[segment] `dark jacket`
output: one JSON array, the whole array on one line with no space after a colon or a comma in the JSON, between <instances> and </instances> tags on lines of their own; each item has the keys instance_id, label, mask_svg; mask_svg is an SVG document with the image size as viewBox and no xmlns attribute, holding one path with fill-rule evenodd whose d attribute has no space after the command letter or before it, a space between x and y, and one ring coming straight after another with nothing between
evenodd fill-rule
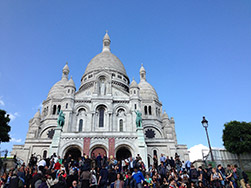
<instances>
[{"instance_id":1,"label":"dark jacket","mask_svg":"<svg viewBox=\"0 0 251 188\"><path fill-rule=\"evenodd\" d=\"M10 179L9 188L16 188L20 187L18 186L19 184L19 180L20 180L17 175L13 175Z\"/></svg>"}]
</instances>

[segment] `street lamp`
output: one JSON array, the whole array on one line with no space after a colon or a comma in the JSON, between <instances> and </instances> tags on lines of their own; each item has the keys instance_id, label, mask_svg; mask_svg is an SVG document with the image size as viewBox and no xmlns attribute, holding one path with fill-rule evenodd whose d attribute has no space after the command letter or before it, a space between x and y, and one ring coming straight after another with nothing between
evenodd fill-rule
<instances>
[{"instance_id":1,"label":"street lamp","mask_svg":"<svg viewBox=\"0 0 251 188\"><path fill-rule=\"evenodd\" d=\"M207 129L208 127L208 122L205 118L205 116L203 116L203 120L201 121L202 125L205 129L207 137L209 148L209 153L210 151L212 161L214 161L214 160L211 147L209 138Z\"/></svg>"}]
</instances>

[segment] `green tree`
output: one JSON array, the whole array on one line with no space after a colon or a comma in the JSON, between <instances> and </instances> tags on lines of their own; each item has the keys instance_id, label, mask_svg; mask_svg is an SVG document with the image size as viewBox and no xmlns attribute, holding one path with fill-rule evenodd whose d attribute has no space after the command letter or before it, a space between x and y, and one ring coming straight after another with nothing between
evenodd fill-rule
<instances>
[{"instance_id":1,"label":"green tree","mask_svg":"<svg viewBox=\"0 0 251 188\"><path fill-rule=\"evenodd\" d=\"M223 137L222 137L224 145L227 151L228 151L232 153L237 154L240 165L242 166L242 164L240 158L240 154L247 153L251 152L251 123L235 121L232 121L224 124Z\"/></svg>"},{"instance_id":2,"label":"green tree","mask_svg":"<svg viewBox=\"0 0 251 188\"><path fill-rule=\"evenodd\" d=\"M9 142L10 138L9 131L10 133L11 128L9 124L10 120L9 115L5 113L7 112L5 111L0 109L0 143L3 142Z\"/></svg>"}]
</instances>

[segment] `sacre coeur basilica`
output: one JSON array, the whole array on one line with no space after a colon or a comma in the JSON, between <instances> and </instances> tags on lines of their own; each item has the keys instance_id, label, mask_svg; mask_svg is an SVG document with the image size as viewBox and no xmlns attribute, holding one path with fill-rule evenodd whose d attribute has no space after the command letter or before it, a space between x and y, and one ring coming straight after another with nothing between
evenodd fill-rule
<instances>
[{"instance_id":1,"label":"sacre coeur basilica","mask_svg":"<svg viewBox=\"0 0 251 188\"><path fill-rule=\"evenodd\" d=\"M178 144L175 129L175 122L173 118L169 118L166 112L162 110L162 105L154 88L147 80L146 70L142 65L139 71L140 82L136 83L134 79L130 82L123 64L118 57L111 53L110 46L111 41L107 32L103 39L103 47L102 52L95 56L89 63L81 79L81 85L77 91L73 79L68 77L70 70L67 63L63 68L62 73L62 78L51 87L47 97L42 104L42 111L38 110L34 116L29 122L29 127L24 145L14 145L11 154L16 156L27 163L32 154L40 155L42 157L47 157L55 153L62 158L70 154L75 158L85 155L93 156L99 154L111 157L115 157L119 160L140 155L146 165L152 164L154 155L160 156L162 153L166 155L175 157L176 152L184 162L189 159L187 146ZM64 118L64 125L59 127L58 123L59 111L63 112ZM137 126L136 122L137 118L137 114L141 115L141 125Z\"/></svg>"}]
</instances>

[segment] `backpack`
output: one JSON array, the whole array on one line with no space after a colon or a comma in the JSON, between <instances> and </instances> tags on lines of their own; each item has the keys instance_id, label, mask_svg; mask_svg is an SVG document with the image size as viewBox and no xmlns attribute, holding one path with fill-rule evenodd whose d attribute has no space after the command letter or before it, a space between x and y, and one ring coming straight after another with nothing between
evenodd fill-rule
<instances>
[{"instance_id":1,"label":"backpack","mask_svg":"<svg viewBox=\"0 0 251 188\"><path fill-rule=\"evenodd\" d=\"M198 173L196 169L192 169L190 170L191 178L192 179L197 179L198 175Z\"/></svg>"}]
</instances>

